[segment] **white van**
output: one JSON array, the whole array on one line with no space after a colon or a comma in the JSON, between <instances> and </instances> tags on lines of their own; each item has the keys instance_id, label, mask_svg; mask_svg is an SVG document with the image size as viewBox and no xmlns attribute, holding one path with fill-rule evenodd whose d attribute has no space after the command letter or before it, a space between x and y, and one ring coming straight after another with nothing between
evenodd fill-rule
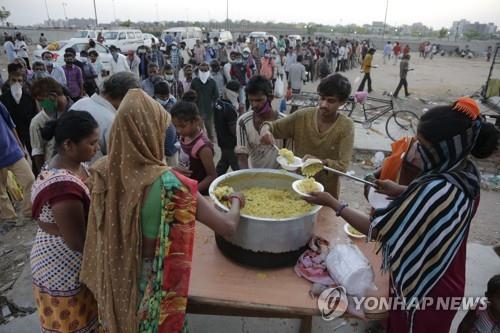
<instances>
[{"instance_id":1,"label":"white van","mask_svg":"<svg viewBox=\"0 0 500 333\"><path fill-rule=\"evenodd\" d=\"M103 31L104 43L105 46L109 47L112 45L116 46L120 51L120 52L125 53L131 50L135 51L138 47L144 45L144 42L141 30L127 29L118 29L116 30L107 30Z\"/></svg>"},{"instance_id":2,"label":"white van","mask_svg":"<svg viewBox=\"0 0 500 333\"><path fill-rule=\"evenodd\" d=\"M226 44L233 41L233 37L231 32L229 31L224 30L221 30L217 31L211 31L209 34L210 39L211 41L216 37L217 37L219 42L221 43L222 42Z\"/></svg>"},{"instance_id":3,"label":"white van","mask_svg":"<svg viewBox=\"0 0 500 333\"><path fill-rule=\"evenodd\" d=\"M92 30L78 30L72 38L81 39L92 39L95 41L96 41L98 34L100 31Z\"/></svg>"},{"instance_id":4,"label":"white van","mask_svg":"<svg viewBox=\"0 0 500 333\"><path fill-rule=\"evenodd\" d=\"M189 49L193 48L197 40L203 41L203 33L201 28L197 27L173 27L175 28L170 28L163 31L160 38L162 43L165 43L165 38L168 34L172 36L172 40L178 42L184 41Z\"/></svg>"},{"instance_id":5,"label":"white van","mask_svg":"<svg viewBox=\"0 0 500 333\"><path fill-rule=\"evenodd\" d=\"M278 40L275 36L270 34L266 32L251 32L248 36L246 42L247 43L251 42L250 41L250 39L252 36L255 40L255 42L259 42L262 40L263 40L267 41L270 36L272 38L274 43L276 44Z\"/></svg>"}]
</instances>

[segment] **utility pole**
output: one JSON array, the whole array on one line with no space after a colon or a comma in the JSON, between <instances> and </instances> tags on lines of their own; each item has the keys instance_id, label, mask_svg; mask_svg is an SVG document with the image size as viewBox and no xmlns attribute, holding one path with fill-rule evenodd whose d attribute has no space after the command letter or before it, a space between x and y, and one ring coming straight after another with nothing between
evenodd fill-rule
<instances>
[{"instance_id":1,"label":"utility pole","mask_svg":"<svg viewBox=\"0 0 500 333\"><path fill-rule=\"evenodd\" d=\"M98 27L98 22L97 15L96 2L97 1L93 0L94 9L95 17L95 24L97 30Z\"/></svg>"},{"instance_id":2,"label":"utility pole","mask_svg":"<svg viewBox=\"0 0 500 333\"><path fill-rule=\"evenodd\" d=\"M66 2L62 2L62 4L65 20L67 21L68 19L66 11L67 4Z\"/></svg>"},{"instance_id":3,"label":"utility pole","mask_svg":"<svg viewBox=\"0 0 500 333\"><path fill-rule=\"evenodd\" d=\"M385 14L384 23L383 30L382 39L384 39L386 26L387 15L388 9L388 4L389 0L386 0L386 7Z\"/></svg>"},{"instance_id":4,"label":"utility pole","mask_svg":"<svg viewBox=\"0 0 500 333\"><path fill-rule=\"evenodd\" d=\"M228 9L228 4L229 0L226 0L226 31L229 31L229 24Z\"/></svg>"},{"instance_id":5,"label":"utility pole","mask_svg":"<svg viewBox=\"0 0 500 333\"><path fill-rule=\"evenodd\" d=\"M44 0L45 5L46 9L47 16L48 18L48 22L50 26L50 24L51 18L50 18L47 2L47 0Z\"/></svg>"},{"instance_id":6,"label":"utility pole","mask_svg":"<svg viewBox=\"0 0 500 333\"><path fill-rule=\"evenodd\" d=\"M114 21L116 22L117 19L116 14L115 0L112 0L113 5L113 9Z\"/></svg>"}]
</instances>

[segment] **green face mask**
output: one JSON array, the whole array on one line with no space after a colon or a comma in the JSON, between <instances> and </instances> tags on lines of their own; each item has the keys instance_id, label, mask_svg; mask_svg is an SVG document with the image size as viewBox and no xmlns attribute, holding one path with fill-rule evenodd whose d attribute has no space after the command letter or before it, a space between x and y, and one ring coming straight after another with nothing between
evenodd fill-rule
<instances>
[{"instance_id":1,"label":"green face mask","mask_svg":"<svg viewBox=\"0 0 500 333\"><path fill-rule=\"evenodd\" d=\"M40 104L47 114L51 115L55 113L56 112L57 102L52 100L48 98L46 98L40 102Z\"/></svg>"}]
</instances>

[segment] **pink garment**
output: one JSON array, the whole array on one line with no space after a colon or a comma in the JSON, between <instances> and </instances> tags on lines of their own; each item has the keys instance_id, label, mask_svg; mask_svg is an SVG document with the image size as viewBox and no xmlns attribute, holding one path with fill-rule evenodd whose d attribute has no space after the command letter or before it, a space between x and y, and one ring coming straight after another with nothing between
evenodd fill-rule
<instances>
[{"instance_id":1,"label":"pink garment","mask_svg":"<svg viewBox=\"0 0 500 333\"><path fill-rule=\"evenodd\" d=\"M270 58L262 58L261 60L261 64L260 75L264 76L265 77L269 80L271 80L273 77L273 68L275 64L274 60Z\"/></svg>"},{"instance_id":2,"label":"pink garment","mask_svg":"<svg viewBox=\"0 0 500 333\"><path fill-rule=\"evenodd\" d=\"M306 250L299 258L294 268L297 275L311 282L329 286L337 283L330 276L326 266L325 259L329 252L328 241L318 237L314 236L309 243L310 249Z\"/></svg>"}]
</instances>

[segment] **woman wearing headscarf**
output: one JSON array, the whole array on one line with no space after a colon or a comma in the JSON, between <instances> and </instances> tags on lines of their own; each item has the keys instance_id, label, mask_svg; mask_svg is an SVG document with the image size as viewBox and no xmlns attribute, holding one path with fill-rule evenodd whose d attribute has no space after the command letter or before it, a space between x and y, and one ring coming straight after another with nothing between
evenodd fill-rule
<instances>
[{"instance_id":1,"label":"woman wearing headscarf","mask_svg":"<svg viewBox=\"0 0 500 333\"><path fill-rule=\"evenodd\" d=\"M201 221L219 234L226 235L233 233L239 221L239 210L244 198L237 194L230 196L231 210L226 214L219 212L197 192L197 182L176 173L165 164L163 143L170 116L161 105L140 89L131 89L122 101L110 133L109 154L95 163L91 172L91 202L81 279L93 292L98 303L100 321L106 332L114 333L159 332L178 332L183 330L188 291L194 236L195 219Z\"/></svg>"},{"instance_id":2,"label":"woman wearing headscarf","mask_svg":"<svg viewBox=\"0 0 500 333\"><path fill-rule=\"evenodd\" d=\"M401 309L389 309L387 332L449 332L456 310L439 308L438 298L464 297L466 245L471 220L477 208L480 190L480 175L476 167L469 159L469 154L481 158L489 156L496 149L497 133L493 125L486 123L481 119L478 106L472 99L465 97L448 106L438 106L425 113L420 119L417 132L418 149L422 162L422 174L407 186L399 185L389 180L375 181L380 191L395 193L398 197L384 209L375 210L371 217L349 207L347 203L338 201L326 193L316 193L305 201L331 207L340 216L358 230L367 235L369 240L380 241L383 258L382 270L390 272L391 296L398 298L400 303L407 304ZM417 304L426 308L418 309Z\"/></svg>"}]
</instances>

